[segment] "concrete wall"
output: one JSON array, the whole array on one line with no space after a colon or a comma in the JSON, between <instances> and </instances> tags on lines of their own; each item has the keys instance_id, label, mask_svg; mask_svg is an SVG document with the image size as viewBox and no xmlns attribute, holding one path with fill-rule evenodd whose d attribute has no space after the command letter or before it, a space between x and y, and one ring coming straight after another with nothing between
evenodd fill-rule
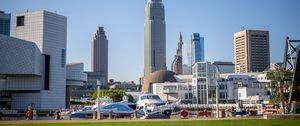
<instances>
[{"instance_id":1,"label":"concrete wall","mask_svg":"<svg viewBox=\"0 0 300 126\"><path fill-rule=\"evenodd\" d=\"M38 76L42 74L40 70L41 70L41 61L42 57L41 53L35 44L31 42L11 37L3 35L0 34L0 74L13 75L17 74L18 75L33 75Z\"/></svg>"}]
</instances>

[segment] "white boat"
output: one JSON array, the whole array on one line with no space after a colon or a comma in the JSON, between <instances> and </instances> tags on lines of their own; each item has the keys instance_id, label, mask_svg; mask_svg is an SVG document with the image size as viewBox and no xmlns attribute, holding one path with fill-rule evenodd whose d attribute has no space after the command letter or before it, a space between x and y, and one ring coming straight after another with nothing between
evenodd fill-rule
<instances>
[{"instance_id":1,"label":"white boat","mask_svg":"<svg viewBox=\"0 0 300 126\"><path fill-rule=\"evenodd\" d=\"M152 94L143 94L139 96L137 103L137 108L140 110L144 108L146 106L156 105L157 106L165 105L166 103L162 101L160 97L158 95Z\"/></svg>"},{"instance_id":2,"label":"white boat","mask_svg":"<svg viewBox=\"0 0 300 126\"><path fill-rule=\"evenodd\" d=\"M128 106L128 101L126 100L120 101L122 102L113 103L109 100L107 100L101 99L103 100L101 104L100 102L100 112L104 115L109 115L107 114L111 111L114 116L121 117L128 116L132 114L133 113L133 109ZM97 106L97 102L94 106L86 106L80 110L72 112L71 113L70 117L73 118L86 118L88 116L92 115L97 112L98 104Z\"/></svg>"},{"instance_id":3,"label":"white boat","mask_svg":"<svg viewBox=\"0 0 300 126\"><path fill-rule=\"evenodd\" d=\"M150 116L148 115L151 115L151 118L156 118L156 117L152 115L164 115L164 116L169 118L170 117L172 112L174 108L180 101L179 102L174 104L170 104L163 102L159 96L154 94L144 94L140 95L138 100L137 105L138 110L142 111L144 115L142 118L146 118ZM159 118L163 116L157 116Z\"/></svg>"}]
</instances>

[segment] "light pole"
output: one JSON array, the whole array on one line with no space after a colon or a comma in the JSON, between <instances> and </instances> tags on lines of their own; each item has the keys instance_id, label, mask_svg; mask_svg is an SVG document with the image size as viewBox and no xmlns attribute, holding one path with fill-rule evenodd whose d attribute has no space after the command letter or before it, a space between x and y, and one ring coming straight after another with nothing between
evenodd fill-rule
<instances>
[{"instance_id":1,"label":"light pole","mask_svg":"<svg viewBox=\"0 0 300 126\"><path fill-rule=\"evenodd\" d=\"M97 80L97 120L100 120L101 119L100 112L100 85L101 85L99 80Z\"/></svg>"},{"instance_id":2,"label":"light pole","mask_svg":"<svg viewBox=\"0 0 300 126\"><path fill-rule=\"evenodd\" d=\"M216 85L216 91L215 89L216 93L216 109L217 113L216 114L217 118L219 118L219 71L217 67L214 75L214 77Z\"/></svg>"},{"instance_id":3,"label":"light pole","mask_svg":"<svg viewBox=\"0 0 300 126\"><path fill-rule=\"evenodd\" d=\"M217 118L219 118L219 87L217 82L216 89L216 108L217 114Z\"/></svg>"}]
</instances>

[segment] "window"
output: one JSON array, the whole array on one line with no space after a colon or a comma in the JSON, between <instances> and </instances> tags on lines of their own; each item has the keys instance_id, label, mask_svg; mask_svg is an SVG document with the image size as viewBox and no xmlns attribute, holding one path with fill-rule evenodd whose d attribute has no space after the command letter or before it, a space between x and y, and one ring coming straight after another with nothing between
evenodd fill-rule
<instances>
[{"instance_id":1,"label":"window","mask_svg":"<svg viewBox=\"0 0 300 126\"><path fill-rule=\"evenodd\" d=\"M24 16L17 16L17 26L24 26Z\"/></svg>"},{"instance_id":2,"label":"window","mask_svg":"<svg viewBox=\"0 0 300 126\"><path fill-rule=\"evenodd\" d=\"M45 73L44 86L44 90L49 90L50 84L49 86L50 82L50 55L45 55L45 69L44 73L45 71L44 75Z\"/></svg>"},{"instance_id":3,"label":"window","mask_svg":"<svg viewBox=\"0 0 300 126\"><path fill-rule=\"evenodd\" d=\"M142 95L141 100L150 99L159 99L160 100L159 96L155 95L149 95L147 96L143 96Z\"/></svg>"},{"instance_id":4,"label":"window","mask_svg":"<svg viewBox=\"0 0 300 126\"><path fill-rule=\"evenodd\" d=\"M67 50L63 49L61 51L61 67L65 67L66 61L66 51Z\"/></svg>"},{"instance_id":5,"label":"window","mask_svg":"<svg viewBox=\"0 0 300 126\"><path fill-rule=\"evenodd\" d=\"M177 87L175 86L165 86L164 85L163 90L176 90Z\"/></svg>"},{"instance_id":6,"label":"window","mask_svg":"<svg viewBox=\"0 0 300 126\"><path fill-rule=\"evenodd\" d=\"M220 90L224 90L225 89L225 85L220 85L219 88Z\"/></svg>"},{"instance_id":7,"label":"window","mask_svg":"<svg viewBox=\"0 0 300 126\"><path fill-rule=\"evenodd\" d=\"M226 99L226 97L224 92L220 92L219 95L220 95L220 99Z\"/></svg>"}]
</instances>

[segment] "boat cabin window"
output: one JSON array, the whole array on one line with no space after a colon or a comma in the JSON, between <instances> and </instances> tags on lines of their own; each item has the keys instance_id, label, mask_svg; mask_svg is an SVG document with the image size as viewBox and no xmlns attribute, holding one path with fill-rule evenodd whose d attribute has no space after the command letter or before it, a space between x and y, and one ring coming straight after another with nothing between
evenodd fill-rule
<instances>
[{"instance_id":1,"label":"boat cabin window","mask_svg":"<svg viewBox=\"0 0 300 126\"><path fill-rule=\"evenodd\" d=\"M160 99L159 96L155 95L150 95L146 96L142 96L141 99L141 100L148 99Z\"/></svg>"}]
</instances>

